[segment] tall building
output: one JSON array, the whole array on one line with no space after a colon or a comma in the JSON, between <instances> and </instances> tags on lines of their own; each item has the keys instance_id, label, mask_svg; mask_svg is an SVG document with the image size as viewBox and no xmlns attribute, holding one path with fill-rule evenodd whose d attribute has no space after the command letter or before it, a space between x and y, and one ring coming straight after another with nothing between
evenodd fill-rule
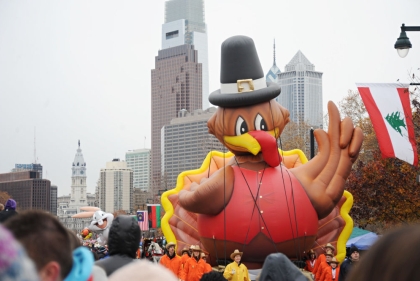
<instances>
[{"instance_id":1,"label":"tall building","mask_svg":"<svg viewBox=\"0 0 420 281\"><path fill-rule=\"evenodd\" d=\"M70 195L68 195L57 197L57 216L64 226L77 233L90 224L91 218L72 218L72 215L80 213L80 207L89 206L86 182L86 166L80 145L80 141L78 141L78 147L72 164L71 189Z\"/></svg>"},{"instance_id":2,"label":"tall building","mask_svg":"<svg viewBox=\"0 0 420 281\"><path fill-rule=\"evenodd\" d=\"M100 179L98 191L99 193L99 208L103 211L110 213L120 210L123 210L128 213L132 213L133 211L132 201L133 191L133 173L131 169L127 167L127 163L118 159L113 159L113 161L106 163L106 168L100 170Z\"/></svg>"},{"instance_id":3,"label":"tall building","mask_svg":"<svg viewBox=\"0 0 420 281\"><path fill-rule=\"evenodd\" d=\"M273 51L273 64L272 66L266 75L266 82L269 82L278 83L278 76L281 72L277 65L276 64L276 53L275 46L275 42L274 40Z\"/></svg>"},{"instance_id":4,"label":"tall building","mask_svg":"<svg viewBox=\"0 0 420 281\"><path fill-rule=\"evenodd\" d=\"M54 215L55 216L57 216L57 207L58 209L57 201L57 186L55 185L51 185L50 188L51 192L50 193L50 213Z\"/></svg>"},{"instance_id":5,"label":"tall building","mask_svg":"<svg viewBox=\"0 0 420 281\"><path fill-rule=\"evenodd\" d=\"M151 153L151 149L136 149L138 150L128 151L125 155L127 166L132 169L133 173L133 187L136 189L140 189L147 192L149 189L150 181Z\"/></svg>"},{"instance_id":6,"label":"tall building","mask_svg":"<svg viewBox=\"0 0 420 281\"><path fill-rule=\"evenodd\" d=\"M303 53L299 50L289 63L285 66L285 71L278 75L278 82L281 87L281 93L278 98L278 102L288 109L290 113L291 120L297 123L304 121L310 125L315 127L319 127L322 125L323 117L322 106L323 102L322 97L322 72L315 71L315 66L305 57Z\"/></svg>"},{"instance_id":7,"label":"tall building","mask_svg":"<svg viewBox=\"0 0 420 281\"><path fill-rule=\"evenodd\" d=\"M165 125L170 124L170 120L177 117L179 110L184 109L190 112L201 108L202 104L201 86L201 65L197 60L197 52L192 45L183 45L161 50L155 60L155 68L151 72L152 79L151 94L151 100L152 104L151 115L152 124L151 129L151 139L152 145L151 154L151 181L150 185L152 188L151 192L155 195L160 188L162 175L161 174L161 128Z\"/></svg>"},{"instance_id":8,"label":"tall building","mask_svg":"<svg viewBox=\"0 0 420 281\"><path fill-rule=\"evenodd\" d=\"M17 203L17 207L19 211L34 209L41 209L50 212L51 208L51 182L46 179L41 179L38 172L34 171L22 171L20 172L15 172L0 174L0 190L8 193Z\"/></svg>"},{"instance_id":9,"label":"tall building","mask_svg":"<svg viewBox=\"0 0 420 281\"><path fill-rule=\"evenodd\" d=\"M216 107L211 107L205 110L198 109L189 114L186 110L179 111L179 117L171 120L170 125L165 125L162 129L162 157L163 185L160 192L171 189L175 187L177 178L180 173L187 170L191 170L200 168L205 158L211 150L226 151L224 145L219 142L216 137L208 133L207 122L216 111Z\"/></svg>"},{"instance_id":10,"label":"tall building","mask_svg":"<svg viewBox=\"0 0 420 281\"><path fill-rule=\"evenodd\" d=\"M170 0L165 2L165 22L162 26L162 49L165 49L186 44L194 45L194 49L198 51L198 63L202 63L202 109L206 109L210 106L208 101L209 89L208 56L208 50L207 27L205 21L205 17L204 0Z\"/></svg>"},{"instance_id":11,"label":"tall building","mask_svg":"<svg viewBox=\"0 0 420 281\"><path fill-rule=\"evenodd\" d=\"M78 148L74 160L72 164L72 175L71 190L69 208L75 209L78 214L82 206L87 206L86 180L86 163L83 156L82 151L80 147L80 140L78 143Z\"/></svg>"},{"instance_id":12,"label":"tall building","mask_svg":"<svg viewBox=\"0 0 420 281\"><path fill-rule=\"evenodd\" d=\"M29 164L15 164L15 168L11 170L13 171L11 172L28 171L35 171L39 173L39 178L43 179L43 168L41 164L37 163L33 163Z\"/></svg>"}]
</instances>

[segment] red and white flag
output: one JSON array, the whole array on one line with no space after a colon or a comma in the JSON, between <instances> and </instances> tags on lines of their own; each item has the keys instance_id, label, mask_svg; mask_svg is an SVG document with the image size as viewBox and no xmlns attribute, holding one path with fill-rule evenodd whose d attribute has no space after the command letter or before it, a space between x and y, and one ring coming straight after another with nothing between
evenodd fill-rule
<instances>
[{"instance_id":1,"label":"red and white flag","mask_svg":"<svg viewBox=\"0 0 420 281\"><path fill-rule=\"evenodd\" d=\"M148 212L147 211L143 211L139 210L137 212L137 216L138 224L141 230L144 231L149 230Z\"/></svg>"},{"instance_id":2,"label":"red and white flag","mask_svg":"<svg viewBox=\"0 0 420 281\"><path fill-rule=\"evenodd\" d=\"M378 140L380 150L383 158L392 157L398 158L411 164L417 167L418 160L412 115L408 88L409 84L386 84L364 83L356 83L357 87L370 117Z\"/></svg>"}]
</instances>

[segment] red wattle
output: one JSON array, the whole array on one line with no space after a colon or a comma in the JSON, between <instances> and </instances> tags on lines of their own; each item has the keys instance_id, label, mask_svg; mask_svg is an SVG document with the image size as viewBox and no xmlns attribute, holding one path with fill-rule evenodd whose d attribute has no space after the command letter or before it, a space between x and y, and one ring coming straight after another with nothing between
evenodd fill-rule
<instances>
[{"instance_id":1,"label":"red wattle","mask_svg":"<svg viewBox=\"0 0 420 281\"><path fill-rule=\"evenodd\" d=\"M249 134L257 140L261 147L261 149L262 155L264 160L269 166L274 167L278 166L282 160L282 159L278 151L276 140L274 137L265 131L259 131L250 131Z\"/></svg>"}]
</instances>

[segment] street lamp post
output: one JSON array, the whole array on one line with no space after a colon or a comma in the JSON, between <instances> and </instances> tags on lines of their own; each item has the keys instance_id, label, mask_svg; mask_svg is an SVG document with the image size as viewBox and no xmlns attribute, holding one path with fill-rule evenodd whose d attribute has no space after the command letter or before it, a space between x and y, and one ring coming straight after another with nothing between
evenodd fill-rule
<instances>
[{"instance_id":1,"label":"street lamp post","mask_svg":"<svg viewBox=\"0 0 420 281\"><path fill-rule=\"evenodd\" d=\"M404 26L406 25L402 23L400 36L397 40L394 46L394 48L398 50L397 51L400 57L402 58L406 57L409 51L409 50L412 46L411 41L410 43L409 39L406 34L406 31L420 31L420 26Z\"/></svg>"}]
</instances>

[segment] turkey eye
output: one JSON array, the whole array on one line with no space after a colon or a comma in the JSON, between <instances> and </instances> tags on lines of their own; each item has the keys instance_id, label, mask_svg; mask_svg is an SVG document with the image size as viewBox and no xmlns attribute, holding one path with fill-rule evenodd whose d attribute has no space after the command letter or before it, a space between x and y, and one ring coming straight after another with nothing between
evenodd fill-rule
<instances>
[{"instance_id":1,"label":"turkey eye","mask_svg":"<svg viewBox=\"0 0 420 281\"><path fill-rule=\"evenodd\" d=\"M259 113L256 117L255 122L255 129L257 130L268 131L267 125L265 121Z\"/></svg>"},{"instance_id":2,"label":"turkey eye","mask_svg":"<svg viewBox=\"0 0 420 281\"><path fill-rule=\"evenodd\" d=\"M238 117L238 118L236 122L236 131L235 131L237 136L244 134L248 132L248 127L246 123L242 117Z\"/></svg>"}]
</instances>

